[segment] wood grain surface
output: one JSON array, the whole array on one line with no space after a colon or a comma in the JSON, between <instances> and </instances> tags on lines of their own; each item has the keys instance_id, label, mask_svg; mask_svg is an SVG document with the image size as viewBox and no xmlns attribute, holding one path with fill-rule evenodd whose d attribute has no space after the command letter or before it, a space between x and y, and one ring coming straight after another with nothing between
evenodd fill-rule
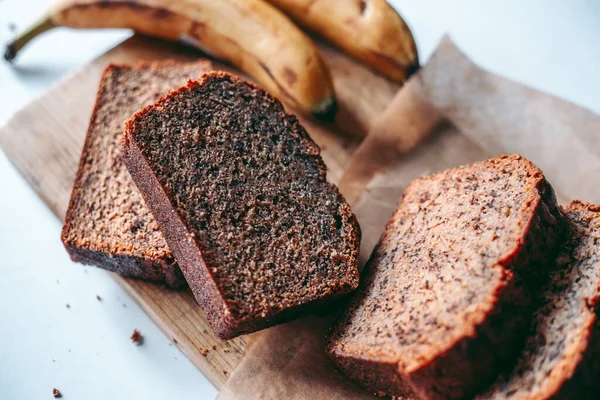
<instances>
[{"instance_id":1,"label":"wood grain surface","mask_svg":"<svg viewBox=\"0 0 600 400\"><path fill-rule=\"evenodd\" d=\"M142 60L172 59L187 60L198 58L201 54L188 48L159 40L134 36L66 78L16 114L0 131L0 144L10 160L57 217L62 220L65 214L100 76L108 62L136 64ZM329 180L337 181L360 137L365 135L392 99L399 87L324 44L319 44L319 48L332 73L340 107L336 126L324 126L306 118L298 117L316 142L321 146L323 157L329 169ZM189 290L172 291L153 284L124 278L111 274L178 347L217 388L221 387L242 356L248 337L243 336L229 341L221 341L215 336ZM230 67L214 62L215 68L235 71Z\"/></svg>"}]
</instances>

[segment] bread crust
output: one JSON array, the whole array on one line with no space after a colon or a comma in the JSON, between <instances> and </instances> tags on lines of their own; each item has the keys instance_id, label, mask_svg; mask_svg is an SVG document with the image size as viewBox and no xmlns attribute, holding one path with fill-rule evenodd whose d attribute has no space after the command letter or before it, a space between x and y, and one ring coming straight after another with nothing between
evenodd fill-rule
<instances>
[{"instance_id":1,"label":"bread crust","mask_svg":"<svg viewBox=\"0 0 600 400\"><path fill-rule=\"evenodd\" d=\"M87 246L75 246L68 244L64 244L72 260L86 265L97 266L120 275L127 278L134 278L162 284L171 289L178 289L188 286L178 266L173 258L142 258L133 256L130 254L114 254L104 251L93 250Z\"/></svg>"},{"instance_id":2,"label":"bread crust","mask_svg":"<svg viewBox=\"0 0 600 400\"><path fill-rule=\"evenodd\" d=\"M182 93L193 89L212 77L228 79L250 85L253 90L265 93L262 89L224 72L210 72L197 81L189 81L187 85L173 91L153 104L136 113L127 123L121 145L123 160L158 222L169 246L172 250L196 299L205 312L208 320L217 335L222 339L229 339L245 333L253 332L291 319L300 313L329 304L330 300L356 288L358 284L358 251L360 239L360 228L356 219L342 195L336 187L337 200L342 206L342 216L346 219L351 231L351 240L354 244L352 253L348 255L348 263L356 269L356 286L349 288L339 288L339 292L332 290L328 293L321 293L318 299L314 299L302 304L286 308L275 313L264 315L252 315L248 318L238 319L233 317L219 288L210 267L203 258L201 250L161 185L134 139L135 123L150 111ZM320 150L303 128L298 130L302 135L302 145L313 155L320 155ZM319 156L319 174L324 181L326 173L325 164ZM293 124L299 126L299 122L293 117ZM279 102L275 98L269 97L270 101Z\"/></svg>"},{"instance_id":3,"label":"bread crust","mask_svg":"<svg viewBox=\"0 0 600 400\"><path fill-rule=\"evenodd\" d=\"M423 359L404 366L391 355L389 360L382 360L369 354L368 348L364 348L362 356L345 351L336 341L348 323L353 310L358 303L357 296L333 331L328 344L327 352L349 377L375 393L398 396L417 395L423 398L440 399L469 397L492 382L496 375L510 367L524 345L531 315L531 292L541 285L541 280L552 257L552 251L562 239L564 224L552 189L538 168L518 155L512 155L486 161L488 165L509 160L524 163L528 172L536 178L536 183L531 189L520 231L520 238L514 241L514 248L494 265L499 277L493 290L484 303L478 304L477 309L469 321L465 321L461 333L445 343L437 343ZM369 261L367 265L368 274L361 283L360 294L373 278ZM382 237L388 234L394 218L400 218L400 214L396 211ZM412 182L410 186L419 184L423 177ZM370 259L373 260L381 240ZM537 267L541 267L541 274Z\"/></svg>"}]
</instances>

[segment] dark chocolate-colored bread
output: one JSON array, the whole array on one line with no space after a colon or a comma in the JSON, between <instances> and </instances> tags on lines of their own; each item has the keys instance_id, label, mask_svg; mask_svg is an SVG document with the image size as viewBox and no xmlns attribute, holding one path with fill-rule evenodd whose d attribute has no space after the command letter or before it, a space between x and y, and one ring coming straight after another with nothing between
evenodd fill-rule
<instances>
[{"instance_id":1,"label":"dark chocolate-colored bread","mask_svg":"<svg viewBox=\"0 0 600 400\"><path fill-rule=\"evenodd\" d=\"M514 363L525 341L530 319L530 288L537 285L541 276L547 275L562 235L564 223L552 189L538 168L520 156L511 155L465 166L418 179L410 184L371 257L366 269L366 276L343 317L333 332L328 345L328 353L349 377L376 393L400 396L414 393L423 398L467 398L491 383L498 373Z\"/></svg>"},{"instance_id":2,"label":"dark chocolate-colored bread","mask_svg":"<svg viewBox=\"0 0 600 400\"><path fill-rule=\"evenodd\" d=\"M143 64L138 67L108 65L102 77L67 212L61 238L73 260L107 269L128 277L138 278L161 283L174 288L185 285L185 281L155 221L134 184L122 161L119 148L125 121L141 108L156 101L159 97L184 84L191 78L197 78L212 68L208 60L190 63L160 62Z\"/></svg>"},{"instance_id":3,"label":"dark chocolate-colored bread","mask_svg":"<svg viewBox=\"0 0 600 400\"><path fill-rule=\"evenodd\" d=\"M280 102L259 88L227 73L209 73L199 81L191 82L138 113L127 122L122 151L127 167L153 213L195 296L217 334L222 338L229 338L266 327L290 318L301 310L354 290L359 280L357 266L360 231L354 215L336 187L326 181L326 168L320 156L320 150L294 116L286 114Z\"/></svg>"},{"instance_id":4,"label":"dark chocolate-colored bread","mask_svg":"<svg viewBox=\"0 0 600 400\"><path fill-rule=\"evenodd\" d=\"M600 294L600 207L575 201L568 205L564 210L569 226L569 237L558 259L558 268L552 272L550 282L541 292L537 304L538 308L532 323L532 333L516 367L507 377L501 379L489 390L477 399L485 399L598 399L600 395L600 323L598 319L598 301Z\"/></svg>"}]
</instances>

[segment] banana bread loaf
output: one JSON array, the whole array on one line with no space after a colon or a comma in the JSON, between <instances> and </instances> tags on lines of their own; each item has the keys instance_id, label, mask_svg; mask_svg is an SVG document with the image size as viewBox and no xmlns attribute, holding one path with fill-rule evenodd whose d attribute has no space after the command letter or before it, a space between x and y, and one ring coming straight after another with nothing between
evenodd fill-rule
<instances>
[{"instance_id":1,"label":"banana bread loaf","mask_svg":"<svg viewBox=\"0 0 600 400\"><path fill-rule=\"evenodd\" d=\"M291 317L301 310L354 290L358 285L358 269L359 227L348 205L335 186L326 181L326 168L320 156L320 150L294 116L286 114L280 102L257 87L225 73L209 73L199 81L191 82L138 113L127 122L121 149L125 163L156 219L196 298L219 337L229 338L266 327Z\"/></svg>"},{"instance_id":2,"label":"banana bread loaf","mask_svg":"<svg viewBox=\"0 0 600 400\"><path fill-rule=\"evenodd\" d=\"M108 65L102 77L67 212L61 238L72 259L86 264L98 266L125 276L163 283L172 288L184 285L185 281L151 214L122 162L119 147L125 121L143 107L157 100L160 95L180 86L192 78L197 78L212 68L208 60L190 63L160 62L143 64L136 68L122 65Z\"/></svg>"},{"instance_id":3,"label":"banana bread loaf","mask_svg":"<svg viewBox=\"0 0 600 400\"><path fill-rule=\"evenodd\" d=\"M597 399L600 394L600 324L598 320L598 301L600 294L600 207L575 201L564 209L569 225L568 239L558 259L558 268L551 273L550 283L541 291L532 325L532 333L514 371L506 377L501 379L488 391L477 399L485 399Z\"/></svg>"},{"instance_id":4,"label":"banana bread loaf","mask_svg":"<svg viewBox=\"0 0 600 400\"><path fill-rule=\"evenodd\" d=\"M328 344L328 352L341 369L351 378L377 394L402 396L414 393L423 398L466 398L490 384L496 376L516 359L525 341L530 315L530 290L547 271L562 236L562 217L552 189L538 168L520 156L512 155L461 167L418 179L410 184L371 257L366 269L366 276L342 319L334 330Z\"/></svg>"}]
</instances>

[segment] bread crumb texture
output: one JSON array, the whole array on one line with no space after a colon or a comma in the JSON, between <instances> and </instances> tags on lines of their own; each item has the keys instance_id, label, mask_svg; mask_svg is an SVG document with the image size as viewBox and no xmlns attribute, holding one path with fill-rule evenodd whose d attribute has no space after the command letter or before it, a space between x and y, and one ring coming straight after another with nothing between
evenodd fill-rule
<instances>
[{"instance_id":1,"label":"bread crumb texture","mask_svg":"<svg viewBox=\"0 0 600 400\"><path fill-rule=\"evenodd\" d=\"M541 271L546 269L555 246L561 235L562 218L552 190L539 169L520 156L511 155L465 166L417 179L410 184L371 257L361 288L331 337L328 350L336 362L355 380L374 390L382 390L388 394L402 395L414 389L421 396L433 398L462 398L490 382L504 363L518 352L527 326L525 312L530 304L526 282L534 283Z\"/></svg>"}]
</instances>

